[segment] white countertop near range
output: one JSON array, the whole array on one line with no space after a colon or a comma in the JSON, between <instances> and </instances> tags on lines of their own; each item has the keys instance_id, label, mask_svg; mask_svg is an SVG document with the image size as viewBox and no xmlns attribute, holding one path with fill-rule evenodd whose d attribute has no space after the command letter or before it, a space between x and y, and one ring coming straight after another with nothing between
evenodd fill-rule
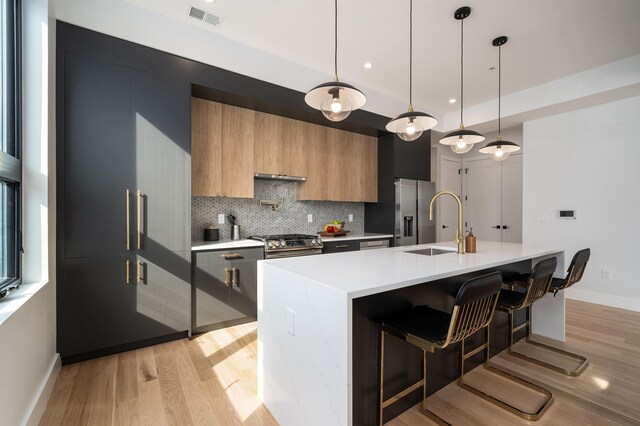
<instances>
[{"instance_id":1,"label":"white countertop near range","mask_svg":"<svg viewBox=\"0 0 640 426\"><path fill-rule=\"evenodd\" d=\"M351 233L345 236L333 237L321 237L323 242L329 243L334 241L336 242L340 241L361 240L365 240L388 239L393 238L393 235L389 234L365 233Z\"/></svg>"},{"instance_id":2,"label":"white countertop near range","mask_svg":"<svg viewBox=\"0 0 640 426\"><path fill-rule=\"evenodd\" d=\"M242 239L240 240L210 241L193 241L191 251L223 250L247 248L264 248L264 243L260 241L248 239Z\"/></svg>"}]
</instances>

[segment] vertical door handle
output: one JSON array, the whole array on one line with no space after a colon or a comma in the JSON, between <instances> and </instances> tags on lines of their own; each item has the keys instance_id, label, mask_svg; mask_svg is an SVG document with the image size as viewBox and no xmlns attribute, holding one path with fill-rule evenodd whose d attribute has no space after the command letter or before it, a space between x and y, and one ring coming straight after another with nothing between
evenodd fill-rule
<instances>
[{"instance_id":1,"label":"vertical door handle","mask_svg":"<svg viewBox=\"0 0 640 426\"><path fill-rule=\"evenodd\" d=\"M237 275L237 269L234 265L231 270L232 272L232 288L233 286L237 287L238 286Z\"/></svg>"},{"instance_id":2,"label":"vertical door handle","mask_svg":"<svg viewBox=\"0 0 640 426\"><path fill-rule=\"evenodd\" d=\"M137 193L137 249L140 250L141 248L141 200L142 196L140 190L138 190Z\"/></svg>"},{"instance_id":3,"label":"vertical door handle","mask_svg":"<svg viewBox=\"0 0 640 426\"><path fill-rule=\"evenodd\" d=\"M130 260L127 259L125 265L125 284L129 284L130 282Z\"/></svg>"},{"instance_id":4,"label":"vertical door handle","mask_svg":"<svg viewBox=\"0 0 640 426\"><path fill-rule=\"evenodd\" d=\"M143 281L143 284L146 284L146 276L144 276L142 272L144 271L145 263L138 260L137 263L136 270L137 278L137 282Z\"/></svg>"},{"instance_id":5,"label":"vertical door handle","mask_svg":"<svg viewBox=\"0 0 640 426\"><path fill-rule=\"evenodd\" d=\"M126 191L126 251L130 250L130 191L128 188Z\"/></svg>"},{"instance_id":6,"label":"vertical door handle","mask_svg":"<svg viewBox=\"0 0 640 426\"><path fill-rule=\"evenodd\" d=\"M224 272L225 270L225 286L228 287L229 287L229 272L230 272L228 267L225 267Z\"/></svg>"}]
</instances>

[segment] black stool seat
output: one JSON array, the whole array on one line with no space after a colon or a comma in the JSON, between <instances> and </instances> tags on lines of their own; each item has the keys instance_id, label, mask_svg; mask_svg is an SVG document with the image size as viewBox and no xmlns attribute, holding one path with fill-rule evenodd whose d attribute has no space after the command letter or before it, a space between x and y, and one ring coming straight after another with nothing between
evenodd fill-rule
<instances>
[{"instance_id":1,"label":"black stool seat","mask_svg":"<svg viewBox=\"0 0 640 426\"><path fill-rule=\"evenodd\" d=\"M510 290L502 289L499 295L498 301L497 303L499 308L515 309L522 304L525 298L526 293L515 291Z\"/></svg>"},{"instance_id":2,"label":"black stool seat","mask_svg":"<svg viewBox=\"0 0 640 426\"><path fill-rule=\"evenodd\" d=\"M547 292L551 292L555 295L560 290L566 289L580 280L590 253L590 249L585 249L576 253L568 270L567 278L553 278L557 263L555 258L546 259L536 264L531 273L522 275L512 274L509 278L509 290L502 290L498 300L498 310L507 312L509 329L508 340L508 354L537 364L569 376L578 376L588 366L588 360L584 357L531 339L531 305L542 298ZM513 335L523 328L526 329L525 339L526 343L547 349L580 362L579 366L573 370L538 359L519 352L513 349ZM526 320L518 326L514 326L514 317L513 312L522 309L526 310ZM512 291L514 287L525 287L525 292Z\"/></svg>"},{"instance_id":3,"label":"black stool seat","mask_svg":"<svg viewBox=\"0 0 640 426\"><path fill-rule=\"evenodd\" d=\"M559 290L562 289L565 284L565 279L559 278L553 278L550 287L550 291L553 291L554 293Z\"/></svg>"},{"instance_id":4,"label":"black stool seat","mask_svg":"<svg viewBox=\"0 0 640 426\"><path fill-rule=\"evenodd\" d=\"M438 344L442 344L446 340L451 320L451 315L447 313L431 308L425 305L420 305L394 315L384 318L380 320L381 325L391 331L396 331L398 335L409 334L426 341Z\"/></svg>"}]
</instances>

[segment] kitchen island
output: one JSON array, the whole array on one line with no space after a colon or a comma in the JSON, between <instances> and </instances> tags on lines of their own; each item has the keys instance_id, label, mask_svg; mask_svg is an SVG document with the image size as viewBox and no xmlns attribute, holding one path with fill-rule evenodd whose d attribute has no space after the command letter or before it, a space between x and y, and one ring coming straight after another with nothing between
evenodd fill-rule
<instances>
[{"instance_id":1,"label":"kitchen island","mask_svg":"<svg viewBox=\"0 0 640 426\"><path fill-rule=\"evenodd\" d=\"M432 244L328 255L261 261L258 266L258 392L261 399L281 425L325 425L376 424L378 339L376 318L419 304L426 304L446 311L459 285L466 279L498 269L506 274L528 272L534 263L547 257L556 257L559 261L555 276L562 277L564 270L564 255L563 250L515 244L479 241L477 254L457 255L454 244ZM400 388L420 375L419 353L399 341L388 346L385 363L389 376L396 380L385 380L385 392ZM537 334L564 341L564 295L555 298L550 295L535 304L533 312L533 331ZM455 346L430 355L430 394L456 379L457 369ZM504 331L492 332L492 355L506 347L506 320L496 313L493 326ZM419 400L418 394L394 404L385 414L385 421L401 413ZM431 247L443 249L445 253L432 256L410 252L423 250Z\"/></svg>"}]
</instances>

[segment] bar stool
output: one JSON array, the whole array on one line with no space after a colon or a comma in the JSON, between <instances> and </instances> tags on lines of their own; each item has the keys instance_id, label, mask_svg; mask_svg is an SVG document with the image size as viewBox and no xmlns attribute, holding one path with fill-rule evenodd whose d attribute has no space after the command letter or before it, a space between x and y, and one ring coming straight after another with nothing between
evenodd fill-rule
<instances>
[{"instance_id":1,"label":"bar stool","mask_svg":"<svg viewBox=\"0 0 640 426\"><path fill-rule=\"evenodd\" d=\"M508 353L514 356L572 377L579 376L590 363L586 357L535 341L531 339L531 304L545 295L547 291L556 295L558 291L568 288L581 280L587 263L590 257L590 248L579 251L575 254L567 271L567 275L564 279L552 278L554 267L549 273L548 268L544 271L542 266L536 270L543 262L548 262L553 259L548 259L537 264L530 274L523 275L516 279L507 283L511 287L515 286L528 288L526 293L508 290L503 290L499 299L497 309L509 314L509 323L510 327ZM579 361L579 366L573 370L568 370L564 368L526 355L513 350L513 334L526 326L525 342L529 344L549 350ZM513 323L513 311L526 308L526 318L525 322L514 328ZM544 282L544 279L550 279L549 288L545 292L535 293L540 297L527 296L531 293L536 291L535 282ZM547 273L551 274L543 277Z\"/></svg>"},{"instance_id":2,"label":"bar stool","mask_svg":"<svg viewBox=\"0 0 640 426\"><path fill-rule=\"evenodd\" d=\"M379 349L380 353L378 422L382 426L384 409L416 390L422 388L421 412L432 420L441 425L449 425L446 421L427 409L426 403L427 395L427 351L433 353L435 349L441 349L460 341L460 356L458 385L484 399L528 420L537 420L553 402L553 395L548 390L488 365L489 353L489 325L493 316L502 284L502 277L498 271L490 274L465 281L458 291L452 311L448 313L425 306L416 306L380 320L380 334ZM541 393L546 396L545 401L535 413L525 412L476 388L469 385L464 381L465 360L484 350L484 368ZM384 399L384 359L386 334L390 334L422 350L422 379L390 398ZM465 352L464 340L480 330L484 329L484 343L471 351Z\"/></svg>"}]
</instances>

